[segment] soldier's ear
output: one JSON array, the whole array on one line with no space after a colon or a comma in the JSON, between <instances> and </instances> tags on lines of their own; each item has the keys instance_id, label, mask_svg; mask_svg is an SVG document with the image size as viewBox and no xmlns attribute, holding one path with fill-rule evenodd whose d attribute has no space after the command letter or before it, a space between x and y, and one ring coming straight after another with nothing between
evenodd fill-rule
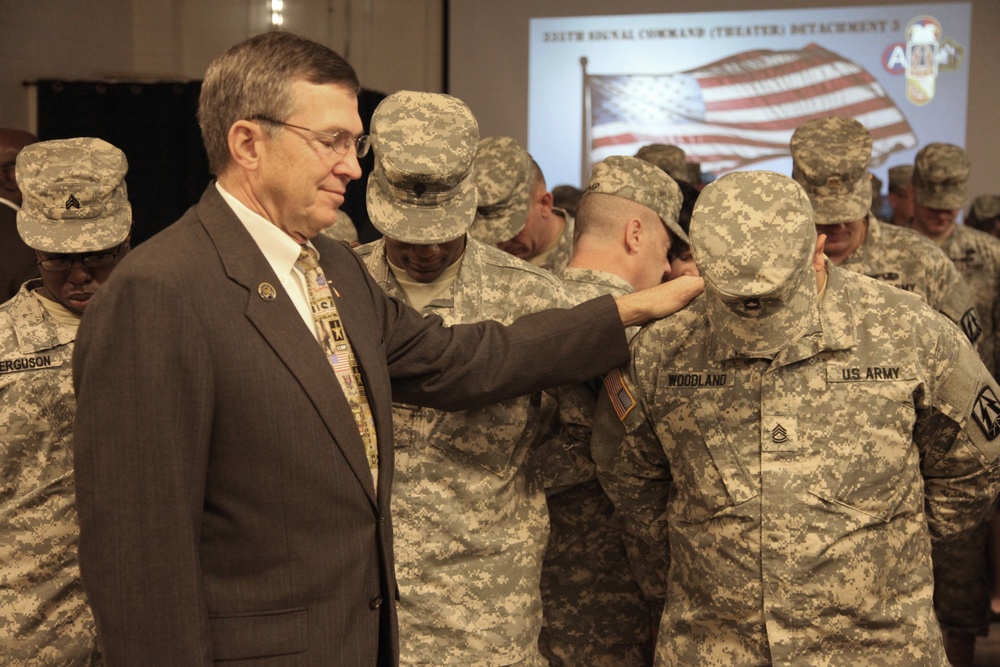
<instances>
[{"instance_id":1,"label":"soldier's ear","mask_svg":"<svg viewBox=\"0 0 1000 667\"><path fill-rule=\"evenodd\" d=\"M542 208L549 210L553 207L554 199L552 194L550 191L546 191L541 197L539 201Z\"/></svg>"},{"instance_id":2,"label":"soldier's ear","mask_svg":"<svg viewBox=\"0 0 1000 667\"><path fill-rule=\"evenodd\" d=\"M634 217L629 219L625 226L623 242L626 250L628 254L636 254L642 242L643 224L639 218Z\"/></svg>"}]
</instances>

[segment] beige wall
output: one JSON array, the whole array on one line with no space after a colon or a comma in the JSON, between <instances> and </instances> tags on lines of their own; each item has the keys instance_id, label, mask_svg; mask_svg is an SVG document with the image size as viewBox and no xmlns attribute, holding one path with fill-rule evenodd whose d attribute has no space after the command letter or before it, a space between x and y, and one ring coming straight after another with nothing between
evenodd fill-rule
<instances>
[{"instance_id":1,"label":"beige wall","mask_svg":"<svg viewBox=\"0 0 1000 667\"><path fill-rule=\"evenodd\" d=\"M0 0L0 126L33 129L31 90L21 82L53 78L73 80L198 80L214 57L233 44L270 29L270 14L265 0ZM364 87L387 92L403 89L442 90L443 0L286 0L284 28L322 42L345 56L355 66Z\"/></svg>"},{"instance_id":2,"label":"beige wall","mask_svg":"<svg viewBox=\"0 0 1000 667\"><path fill-rule=\"evenodd\" d=\"M265 0L0 0L0 127L33 128L32 95L22 82L42 78L199 80L210 61L224 49L245 38L269 29ZM467 100L479 119L483 134L505 134L527 140L527 22L520 18L533 11L537 15L774 9L874 4L863 0L757 0L751 5L744 0L617 0L613 5L605 0L452 0L452 36L474 34L470 51L451 46L449 91ZM402 89L441 91L443 86L443 0L286 0L285 27L328 45L352 61L364 86L388 93ZM1000 192L1000 84L1000 0L974 0L967 146L974 165L971 186L973 194ZM502 58L485 62L481 53L503 53ZM895 0L875 0L875 4L920 4Z\"/></svg>"}]
</instances>

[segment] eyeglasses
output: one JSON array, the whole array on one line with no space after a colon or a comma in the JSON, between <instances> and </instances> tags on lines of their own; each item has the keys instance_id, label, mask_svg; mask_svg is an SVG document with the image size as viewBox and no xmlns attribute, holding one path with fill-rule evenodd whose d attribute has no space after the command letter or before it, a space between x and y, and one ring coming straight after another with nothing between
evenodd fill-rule
<instances>
[{"instance_id":1,"label":"eyeglasses","mask_svg":"<svg viewBox=\"0 0 1000 667\"><path fill-rule=\"evenodd\" d=\"M120 253L123 244L119 244L115 249L89 253L67 254L41 260L35 263L46 270L53 272L62 272L69 271L78 260L89 268L98 268L105 267L113 263L116 258Z\"/></svg>"},{"instance_id":2,"label":"eyeglasses","mask_svg":"<svg viewBox=\"0 0 1000 667\"><path fill-rule=\"evenodd\" d=\"M363 158L368 154L370 147L370 135L363 134L356 137L350 132L346 130L340 130L334 133L323 132L258 115L249 119L255 121L262 121L308 132L317 136L316 140L325 148L340 155L347 155L353 144L358 158Z\"/></svg>"}]
</instances>

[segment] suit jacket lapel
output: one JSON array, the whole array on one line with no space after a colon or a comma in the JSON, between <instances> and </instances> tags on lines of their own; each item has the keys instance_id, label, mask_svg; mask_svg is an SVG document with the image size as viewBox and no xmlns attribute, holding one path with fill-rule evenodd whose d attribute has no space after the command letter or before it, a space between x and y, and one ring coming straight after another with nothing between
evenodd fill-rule
<instances>
[{"instance_id":1,"label":"suit jacket lapel","mask_svg":"<svg viewBox=\"0 0 1000 667\"><path fill-rule=\"evenodd\" d=\"M340 388L335 375L316 340L302 323L300 316L263 255L240 221L218 193L213 182L199 203L197 210L202 223L215 246L228 276L247 290L246 316L296 379L307 395L371 501L373 507L377 507L374 485L365 454L365 449L349 406ZM261 297L260 290L264 283L271 285L277 293L277 298L269 301Z\"/></svg>"}]
</instances>

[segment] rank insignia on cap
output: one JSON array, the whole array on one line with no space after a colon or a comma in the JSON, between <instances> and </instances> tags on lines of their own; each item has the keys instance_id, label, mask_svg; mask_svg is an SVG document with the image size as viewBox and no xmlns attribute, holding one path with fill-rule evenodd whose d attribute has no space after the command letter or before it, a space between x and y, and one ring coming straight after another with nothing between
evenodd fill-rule
<instances>
[{"instance_id":1,"label":"rank insignia on cap","mask_svg":"<svg viewBox=\"0 0 1000 667\"><path fill-rule=\"evenodd\" d=\"M989 386L984 386L977 397L973 409L972 416L988 440L994 440L1000 433L1000 403L992 390Z\"/></svg>"},{"instance_id":2,"label":"rank insignia on cap","mask_svg":"<svg viewBox=\"0 0 1000 667\"><path fill-rule=\"evenodd\" d=\"M608 394L614 409L619 419L623 421L635 406L636 402L628 389L625 385L619 369L616 369L607 374L604 381L605 388Z\"/></svg>"},{"instance_id":3,"label":"rank insignia on cap","mask_svg":"<svg viewBox=\"0 0 1000 667\"><path fill-rule=\"evenodd\" d=\"M71 193L66 201L65 206L66 210L73 208L80 209L81 205L78 199Z\"/></svg>"},{"instance_id":4,"label":"rank insignia on cap","mask_svg":"<svg viewBox=\"0 0 1000 667\"><path fill-rule=\"evenodd\" d=\"M266 301L271 301L275 300L277 293L274 287L265 281L258 286L258 293L261 298Z\"/></svg>"}]
</instances>

